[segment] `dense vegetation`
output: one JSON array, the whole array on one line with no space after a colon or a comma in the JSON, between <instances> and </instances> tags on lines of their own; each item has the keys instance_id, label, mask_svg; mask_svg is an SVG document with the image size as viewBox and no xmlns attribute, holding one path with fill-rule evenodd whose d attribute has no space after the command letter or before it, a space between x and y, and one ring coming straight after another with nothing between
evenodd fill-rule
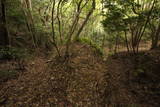
<instances>
[{"instance_id":1,"label":"dense vegetation","mask_svg":"<svg viewBox=\"0 0 160 107\"><path fill-rule=\"evenodd\" d=\"M160 97L160 75L159 71L160 67L160 47L159 43L160 37L160 0L0 0L0 106L18 106L33 106L52 107L56 106L60 107L85 106L93 106L98 107L104 106L108 107L113 106L129 106L137 107L141 106L148 107L158 107L160 104L158 100Z\"/></svg>"}]
</instances>

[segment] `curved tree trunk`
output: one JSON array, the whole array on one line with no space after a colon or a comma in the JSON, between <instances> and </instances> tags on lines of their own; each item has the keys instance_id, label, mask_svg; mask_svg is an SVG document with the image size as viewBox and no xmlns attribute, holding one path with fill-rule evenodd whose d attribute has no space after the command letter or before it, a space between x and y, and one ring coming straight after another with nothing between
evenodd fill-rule
<instances>
[{"instance_id":1,"label":"curved tree trunk","mask_svg":"<svg viewBox=\"0 0 160 107\"><path fill-rule=\"evenodd\" d=\"M95 0L93 0L92 4L92 8L87 15L84 21L78 31L76 35L76 41L78 39L80 35L84 28L84 27L87 23L95 8L96 8L96 4Z\"/></svg>"}]
</instances>

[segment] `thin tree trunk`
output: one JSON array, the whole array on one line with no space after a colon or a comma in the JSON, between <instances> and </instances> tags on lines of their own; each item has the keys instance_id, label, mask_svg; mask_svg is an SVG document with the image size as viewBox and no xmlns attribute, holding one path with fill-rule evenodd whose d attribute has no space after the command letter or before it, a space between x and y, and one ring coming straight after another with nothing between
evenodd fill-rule
<instances>
[{"instance_id":1,"label":"thin tree trunk","mask_svg":"<svg viewBox=\"0 0 160 107\"><path fill-rule=\"evenodd\" d=\"M127 31L124 31L125 35L125 41L126 43L127 51L130 52L128 40L127 35Z\"/></svg>"},{"instance_id":2,"label":"thin tree trunk","mask_svg":"<svg viewBox=\"0 0 160 107\"><path fill-rule=\"evenodd\" d=\"M35 32L35 28L32 14L32 4L31 0L21 0L21 1L23 12L26 18L26 21L28 30L31 34L34 48L38 47L37 46L36 36Z\"/></svg>"},{"instance_id":3,"label":"thin tree trunk","mask_svg":"<svg viewBox=\"0 0 160 107\"><path fill-rule=\"evenodd\" d=\"M137 42L137 46L136 49L137 47L136 52L137 54L139 50L139 47L141 39L143 36L147 27L148 23L150 22L150 18L152 14L152 12L154 8L156 1L157 0L154 0L148 15L147 18L147 19L141 33L140 32L139 37Z\"/></svg>"},{"instance_id":4,"label":"thin tree trunk","mask_svg":"<svg viewBox=\"0 0 160 107\"><path fill-rule=\"evenodd\" d=\"M79 17L82 10L86 5L88 2L87 0L86 2L81 8L82 1L84 0L81 0L77 5L77 13L72 24L70 31L69 31L66 45L65 56L66 60L69 56L69 50L71 42L71 41L73 34L74 33L76 28L79 21L79 18L81 17ZM94 1L96 0L92 0Z\"/></svg>"},{"instance_id":5,"label":"thin tree trunk","mask_svg":"<svg viewBox=\"0 0 160 107\"><path fill-rule=\"evenodd\" d=\"M160 34L160 24L159 22L158 29L157 27L155 34L154 32L152 39L153 37L152 41L152 45L151 49L154 49L158 47L158 43Z\"/></svg>"},{"instance_id":6,"label":"thin tree trunk","mask_svg":"<svg viewBox=\"0 0 160 107\"><path fill-rule=\"evenodd\" d=\"M115 48L114 52L117 53L118 43L119 36L117 34L116 37L116 42L115 40L116 44L115 42Z\"/></svg>"},{"instance_id":7,"label":"thin tree trunk","mask_svg":"<svg viewBox=\"0 0 160 107\"><path fill-rule=\"evenodd\" d=\"M60 53L59 49L56 42L55 34L54 21L54 14L55 4L55 0L53 0L52 14L52 25L51 23L52 27L52 32L53 44L55 47L59 57L61 56Z\"/></svg>"},{"instance_id":8,"label":"thin tree trunk","mask_svg":"<svg viewBox=\"0 0 160 107\"><path fill-rule=\"evenodd\" d=\"M59 15L60 17L60 6L62 2L62 0L60 0L58 4L57 11L58 26L59 33L61 44L63 41L62 36L61 25L61 21Z\"/></svg>"},{"instance_id":9,"label":"thin tree trunk","mask_svg":"<svg viewBox=\"0 0 160 107\"><path fill-rule=\"evenodd\" d=\"M96 6L96 4L95 0L93 0L92 3L92 8L87 15L84 22L83 23L78 31L76 35L76 39L78 39L84 27L88 21L94 10Z\"/></svg>"},{"instance_id":10,"label":"thin tree trunk","mask_svg":"<svg viewBox=\"0 0 160 107\"><path fill-rule=\"evenodd\" d=\"M106 37L104 33L102 43L101 48L102 46L102 50L103 49L105 45L105 41Z\"/></svg>"}]
</instances>

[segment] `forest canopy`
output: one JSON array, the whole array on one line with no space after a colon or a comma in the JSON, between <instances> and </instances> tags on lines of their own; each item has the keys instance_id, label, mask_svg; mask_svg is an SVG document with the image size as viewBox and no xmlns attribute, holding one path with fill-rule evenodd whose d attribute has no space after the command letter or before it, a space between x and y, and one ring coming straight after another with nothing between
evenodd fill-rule
<instances>
[{"instance_id":1,"label":"forest canopy","mask_svg":"<svg viewBox=\"0 0 160 107\"><path fill-rule=\"evenodd\" d=\"M71 42L77 40L88 41L90 44L95 45L101 49L102 51L105 46L111 48L116 51L118 45L124 45L127 49L127 50L137 54L140 43L144 41L151 41L151 48L153 49L158 47L159 34L160 28L159 21L160 11L160 5L158 0L13 0L1 0L1 32L3 36L1 36L1 46L14 46L30 48L45 48L49 50L53 47L57 50L58 54L60 55L59 45L66 45L66 53L67 55Z\"/></svg>"}]
</instances>

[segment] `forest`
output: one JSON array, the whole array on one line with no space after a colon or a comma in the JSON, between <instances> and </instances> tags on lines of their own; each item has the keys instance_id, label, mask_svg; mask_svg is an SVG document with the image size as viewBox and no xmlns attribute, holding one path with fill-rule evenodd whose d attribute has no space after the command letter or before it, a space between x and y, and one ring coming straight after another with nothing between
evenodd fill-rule
<instances>
[{"instance_id":1,"label":"forest","mask_svg":"<svg viewBox=\"0 0 160 107\"><path fill-rule=\"evenodd\" d=\"M160 107L160 0L0 0L0 107Z\"/></svg>"}]
</instances>

